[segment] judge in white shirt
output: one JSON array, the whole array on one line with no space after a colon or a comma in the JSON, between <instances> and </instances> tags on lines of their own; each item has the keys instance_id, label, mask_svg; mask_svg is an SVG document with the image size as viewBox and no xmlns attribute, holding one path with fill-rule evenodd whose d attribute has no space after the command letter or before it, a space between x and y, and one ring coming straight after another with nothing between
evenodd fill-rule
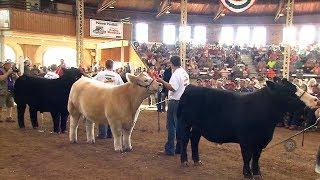
<instances>
[{"instance_id":1,"label":"judge in white shirt","mask_svg":"<svg viewBox=\"0 0 320 180\"><path fill-rule=\"evenodd\" d=\"M113 71L113 67L114 61L112 60L107 60L105 66L106 64L106 70L100 72L92 79L95 79L99 81L113 85L121 85L125 83L123 81L119 74ZM111 131L110 126L103 124L99 124L99 127L98 138L104 139L107 138L112 138L112 134Z\"/></svg>"},{"instance_id":2,"label":"judge in white shirt","mask_svg":"<svg viewBox=\"0 0 320 180\"><path fill-rule=\"evenodd\" d=\"M172 156L175 154L180 154L181 148L181 138L180 121L177 117L177 111L180 99L184 91L186 86L190 84L189 76L187 72L181 67L181 61L179 56L172 56L170 59L171 67L172 71L172 75L168 83L161 79L157 79L157 81L162 83L169 91L168 96L169 101L168 105L167 118L167 126L168 136L164 152L167 155ZM175 138L177 142L175 147L175 145Z\"/></svg>"}]
</instances>

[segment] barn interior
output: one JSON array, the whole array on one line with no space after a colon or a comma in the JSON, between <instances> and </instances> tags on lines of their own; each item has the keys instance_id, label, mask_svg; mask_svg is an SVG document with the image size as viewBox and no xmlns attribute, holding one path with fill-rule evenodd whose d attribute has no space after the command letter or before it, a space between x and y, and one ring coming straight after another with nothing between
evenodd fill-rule
<instances>
[{"instance_id":1,"label":"barn interior","mask_svg":"<svg viewBox=\"0 0 320 180\"><path fill-rule=\"evenodd\" d=\"M236 90L240 91L243 81L244 91L250 91L245 84L256 90L264 86L266 80L276 76L286 78L298 83L300 87L313 88L304 90L320 99L320 0L0 0L0 57L1 65L9 60L23 73L26 61L30 62L32 68L40 72L54 64L58 66L62 58L67 66L81 68L90 76L96 75L100 70L104 70L106 60L111 59L115 62L113 69L125 78L128 67L133 75L145 72L158 78L172 55L179 55L183 66L188 72L192 83L201 86ZM56 134L52 132L52 120L49 112L38 116L40 128L32 129L28 112L25 116L27 129L22 130L17 127L17 115L15 107L12 114L14 123L0 122L0 179L184 179L242 179L240 147L236 144L213 144L202 138L200 144L204 165L199 167L180 168L180 156L167 157L160 154L167 137L166 122L167 114L159 111L156 103L160 101L156 94L143 102L136 126L133 132L133 151L129 153L118 153L114 152L112 139L98 139L94 145L85 143L85 123L80 124L78 145L69 144L68 134ZM261 161L264 179L316 179L320 177L315 171L316 156L319 146L320 135L319 126L300 135L263 153ZM274 138L269 145L274 144L308 127L305 122L299 119L299 125L282 123L275 129ZM224 79L224 72L230 79ZM233 72L237 69L239 77Z\"/></svg>"}]
</instances>

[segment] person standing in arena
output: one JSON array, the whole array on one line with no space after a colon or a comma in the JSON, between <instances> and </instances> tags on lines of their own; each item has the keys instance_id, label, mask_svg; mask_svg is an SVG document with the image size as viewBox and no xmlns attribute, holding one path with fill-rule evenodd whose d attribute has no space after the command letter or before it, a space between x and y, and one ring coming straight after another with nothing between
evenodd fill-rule
<instances>
[{"instance_id":1,"label":"person standing in arena","mask_svg":"<svg viewBox=\"0 0 320 180\"><path fill-rule=\"evenodd\" d=\"M113 85L120 85L124 84L124 83L120 75L113 71L114 60L107 60L105 66L106 66L106 70L100 72L92 79L95 79L99 81ZM112 134L111 131L110 126L103 124L99 124L99 127L98 138L103 139L108 138L112 138Z\"/></svg>"},{"instance_id":2,"label":"person standing in arena","mask_svg":"<svg viewBox=\"0 0 320 180\"><path fill-rule=\"evenodd\" d=\"M19 77L18 76L17 72L15 72L12 66L12 62L9 60L7 60L0 69L0 122L4 122L2 120L2 109L6 107L8 112L9 112L6 118L6 122L14 122L14 120L12 118L12 113L14 105L13 94L15 80Z\"/></svg>"},{"instance_id":3,"label":"person standing in arena","mask_svg":"<svg viewBox=\"0 0 320 180\"><path fill-rule=\"evenodd\" d=\"M181 146L181 138L180 121L182 121L177 118L177 112L179 101L184 91L186 86L190 84L189 76L187 72L181 67L181 61L179 56L172 56L170 59L172 71L173 72L168 84L167 82L166 82L162 79L158 78L157 81L163 84L165 88L169 89L168 99L169 99L167 115L167 126L168 136L167 141L165 145L165 149L164 153L167 155L172 156L175 154L180 154ZM177 142L177 143L175 148L174 142L176 138Z\"/></svg>"}]
</instances>

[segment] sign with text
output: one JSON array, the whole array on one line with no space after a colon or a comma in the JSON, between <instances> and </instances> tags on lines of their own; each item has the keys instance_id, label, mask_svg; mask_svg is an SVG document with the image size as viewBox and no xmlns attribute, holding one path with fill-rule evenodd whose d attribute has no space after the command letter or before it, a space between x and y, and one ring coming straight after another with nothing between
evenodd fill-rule
<instances>
[{"instance_id":1,"label":"sign with text","mask_svg":"<svg viewBox=\"0 0 320 180\"><path fill-rule=\"evenodd\" d=\"M90 19L90 36L93 37L99 37L117 39L123 39L123 23L119 22L115 22L99 20Z\"/></svg>"},{"instance_id":2,"label":"sign with text","mask_svg":"<svg viewBox=\"0 0 320 180\"><path fill-rule=\"evenodd\" d=\"M7 9L0 9L0 29L9 29L10 27L10 11Z\"/></svg>"}]
</instances>

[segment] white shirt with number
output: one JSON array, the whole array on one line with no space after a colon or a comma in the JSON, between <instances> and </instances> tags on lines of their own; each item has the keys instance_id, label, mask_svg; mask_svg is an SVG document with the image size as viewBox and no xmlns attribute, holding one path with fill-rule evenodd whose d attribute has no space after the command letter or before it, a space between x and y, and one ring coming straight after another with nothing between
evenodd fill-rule
<instances>
[{"instance_id":1,"label":"white shirt with number","mask_svg":"<svg viewBox=\"0 0 320 180\"><path fill-rule=\"evenodd\" d=\"M180 100L181 97L184 91L186 86L190 84L189 76L187 72L181 67L177 69L173 72L173 73L169 81L169 83L172 87L175 90L173 91L169 91L169 92L168 96L169 100Z\"/></svg>"},{"instance_id":2,"label":"white shirt with number","mask_svg":"<svg viewBox=\"0 0 320 180\"><path fill-rule=\"evenodd\" d=\"M118 74L115 72L109 70L105 70L100 72L94 77L92 78L102 82L113 85L120 85L124 84L123 80L122 79L119 74Z\"/></svg>"},{"instance_id":3,"label":"white shirt with number","mask_svg":"<svg viewBox=\"0 0 320 180\"><path fill-rule=\"evenodd\" d=\"M48 72L47 73L44 77L44 78L49 79L55 79L59 78L59 75L54 72L50 71Z\"/></svg>"}]
</instances>

